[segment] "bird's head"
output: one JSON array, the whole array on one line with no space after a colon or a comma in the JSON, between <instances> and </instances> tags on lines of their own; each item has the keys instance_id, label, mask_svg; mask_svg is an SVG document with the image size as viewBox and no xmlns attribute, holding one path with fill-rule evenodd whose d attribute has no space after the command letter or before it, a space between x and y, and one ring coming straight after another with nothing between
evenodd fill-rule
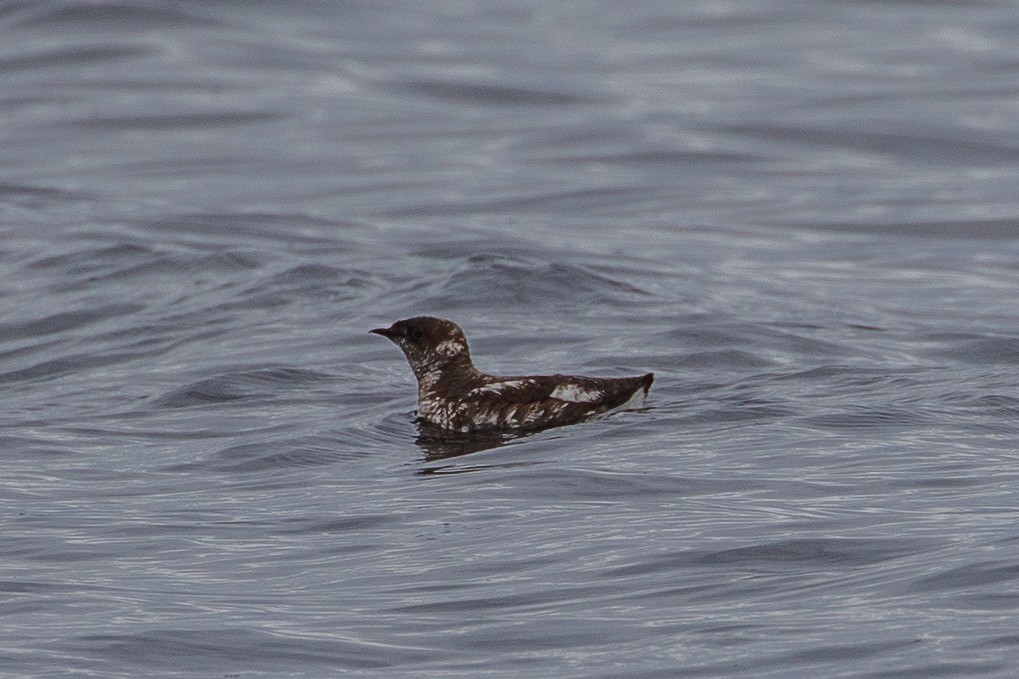
<instances>
[{"instance_id":1,"label":"bird's head","mask_svg":"<svg viewBox=\"0 0 1019 679\"><path fill-rule=\"evenodd\" d=\"M390 327L373 329L370 332L390 339L403 351L416 376L420 380L427 374L442 370L453 364L460 364L472 367L467 340L461 328L456 324L448 320L432 317L415 317L393 323Z\"/></svg>"}]
</instances>

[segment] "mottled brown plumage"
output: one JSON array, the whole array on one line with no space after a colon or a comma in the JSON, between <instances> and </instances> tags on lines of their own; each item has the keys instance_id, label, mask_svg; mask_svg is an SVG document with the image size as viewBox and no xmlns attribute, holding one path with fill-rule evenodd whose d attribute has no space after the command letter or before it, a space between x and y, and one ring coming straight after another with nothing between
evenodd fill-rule
<instances>
[{"instance_id":1,"label":"mottled brown plumage","mask_svg":"<svg viewBox=\"0 0 1019 679\"><path fill-rule=\"evenodd\" d=\"M417 317L395 322L391 327L375 329L370 332L389 338L403 351L418 381L418 416L422 421L449 431L468 432L492 430L537 429L576 423L594 415L625 405L635 398L646 397L654 378L652 372L638 377L604 378L558 375L506 377L487 375L477 370L472 361L466 338L461 328L451 321L432 317Z\"/></svg>"}]
</instances>

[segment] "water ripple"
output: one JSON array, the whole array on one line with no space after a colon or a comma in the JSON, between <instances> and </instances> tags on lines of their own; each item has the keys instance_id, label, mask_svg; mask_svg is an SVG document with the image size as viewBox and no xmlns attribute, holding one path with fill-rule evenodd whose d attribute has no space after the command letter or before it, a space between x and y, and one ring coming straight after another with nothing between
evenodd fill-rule
<instances>
[{"instance_id":1,"label":"water ripple","mask_svg":"<svg viewBox=\"0 0 1019 679\"><path fill-rule=\"evenodd\" d=\"M270 367L232 372L205 379L176 389L156 399L155 403L156 407L175 408L182 408L226 402L242 399L259 399L272 398L282 390L291 389L301 389L308 385L327 379L326 375L307 370L285 366Z\"/></svg>"}]
</instances>

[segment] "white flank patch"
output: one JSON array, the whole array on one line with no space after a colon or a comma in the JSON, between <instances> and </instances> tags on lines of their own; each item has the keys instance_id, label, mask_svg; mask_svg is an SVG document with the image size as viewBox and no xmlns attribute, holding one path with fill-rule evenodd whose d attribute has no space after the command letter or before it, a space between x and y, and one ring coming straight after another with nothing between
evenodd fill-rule
<instances>
[{"instance_id":1,"label":"white flank patch","mask_svg":"<svg viewBox=\"0 0 1019 679\"><path fill-rule=\"evenodd\" d=\"M469 394L491 393L496 394L502 394L503 390L517 388L526 383L522 380L510 380L503 382L498 382L475 388Z\"/></svg>"},{"instance_id":2,"label":"white flank patch","mask_svg":"<svg viewBox=\"0 0 1019 679\"><path fill-rule=\"evenodd\" d=\"M554 389L550 395L551 398L578 403L586 403L598 401L604 397L604 393L598 390L586 389L575 384L566 383L558 386Z\"/></svg>"},{"instance_id":3,"label":"white flank patch","mask_svg":"<svg viewBox=\"0 0 1019 679\"><path fill-rule=\"evenodd\" d=\"M448 357L455 356L463 351L463 346L460 342L453 340L445 340L436 347L437 352Z\"/></svg>"}]
</instances>

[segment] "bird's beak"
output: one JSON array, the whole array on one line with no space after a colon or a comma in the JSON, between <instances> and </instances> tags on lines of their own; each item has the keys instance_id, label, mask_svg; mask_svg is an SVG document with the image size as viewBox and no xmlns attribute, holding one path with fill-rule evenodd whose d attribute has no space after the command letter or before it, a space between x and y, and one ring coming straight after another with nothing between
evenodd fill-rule
<instances>
[{"instance_id":1,"label":"bird's beak","mask_svg":"<svg viewBox=\"0 0 1019 679\"><path fill-rule=\"evenodd\" d=\"M395 331L391 328L378 328L368 331L371 333L380 335L387 338L392 339L396 335Z\"/></svg>"}]
</instances>

